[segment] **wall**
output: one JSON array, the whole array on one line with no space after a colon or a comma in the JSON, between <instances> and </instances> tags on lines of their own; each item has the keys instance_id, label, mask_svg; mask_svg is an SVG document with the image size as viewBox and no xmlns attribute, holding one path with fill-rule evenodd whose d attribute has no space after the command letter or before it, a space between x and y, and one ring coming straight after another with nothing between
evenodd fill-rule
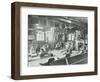
<instances>
[{"instance_id":1,"label":"wall","mask_svg":"<svg viewBox=\"0 0 100 82\"><path fill-rule=\"evenodd\" d=\"M15 82L15 80L10 79L10 71L11 67L10 69L11 62L10 59L11 61L10 57L11 59L11 2L14 2L15 0L0 0L0 12L1 10L0 15L0 82ZM33 2L41 3L45 3L60 4L76 5L83 5L94 6L98 6L99 11L98 14L99 15L98 18L98 22L100 22L100 0L16 0L17 1ZM54 81L62 82L60 81L65 82L67 82L65 81L70 82L68 81L73 82L81 82L79 81L83 82L88 81L86 82L91 81L100 82L100 72L99 70L99 75L95 76L97 75L91 76L86 76L72 77L56 78L45 79L29 80L29 82L34 82L32 81L39 82L49 82L53 81L56 82ZM100 33L100 29L98 28L98 36ZM98 43L98 49L100 48L100 43ZM97 57L100 58L100 50L98 53L99 56ZM27 82L27 80L23 80L23 82ZM100 38L98 38L98 42L100 41ZM100 63L98 67L99 67L100 70ZM97 61L100 62L100 60ZM99 27L100 25L97 26Z\"/></svg>"}]
</instances>

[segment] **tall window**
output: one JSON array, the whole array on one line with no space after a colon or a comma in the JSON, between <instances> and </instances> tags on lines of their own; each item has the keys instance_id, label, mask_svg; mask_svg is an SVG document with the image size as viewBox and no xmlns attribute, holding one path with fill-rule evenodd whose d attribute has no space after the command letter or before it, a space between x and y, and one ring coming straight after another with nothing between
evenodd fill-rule
<instances>
[{"instance_id":1,"label":"tall window","mask_svg":"<svg viewBox=\"0 0 100 82\"><path fill-rule=\"evenodd\" d=\"M46 42L50 42L51 43L55 41L54 30L54 28L52 28L48 31L46 31Z\"/></svg>"},{"instance_id":2,"label":"tall window","mask_svg":"<svg viewBox=\"0 0 100 82\"><path fill-rule=\"evenodd\" d=\"M37 41L44 41L44 32L40 31L37 31L36 37Z\"/></svg>"},{"instance_id":3,"label":"tall window","mask_svg":"<svg viewBox=\"0 0 100 82\"><path fill-rule=\"evenodd\" d=\"M75 34L74 33L70 33L68 36L68 40L69 40L73 41L75 38Z\"/></svg>"}]
</instances>

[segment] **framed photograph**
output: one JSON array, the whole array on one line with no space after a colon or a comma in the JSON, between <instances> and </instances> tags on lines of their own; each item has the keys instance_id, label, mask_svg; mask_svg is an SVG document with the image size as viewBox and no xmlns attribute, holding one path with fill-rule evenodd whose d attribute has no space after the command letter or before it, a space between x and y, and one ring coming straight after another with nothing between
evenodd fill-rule
<instances>
[{"instance_id":1,"label":"framed photograph","mask_svg":"<svg viewBox=\"0 0 100 82\"><path fill-rule=\"evenodd\" d=\"M95 75L97 74L97 7L85 6L66 5L50 4L33 3L17 2L13 2L11 6L12 11L11 16L11 29L12 33L11 35L12 39L11 42L12 46L11 52L12 50L11 57L11 78L16 80L25 79L47 78L62 77L74 76Z\"/></svg>"}]
</instances>

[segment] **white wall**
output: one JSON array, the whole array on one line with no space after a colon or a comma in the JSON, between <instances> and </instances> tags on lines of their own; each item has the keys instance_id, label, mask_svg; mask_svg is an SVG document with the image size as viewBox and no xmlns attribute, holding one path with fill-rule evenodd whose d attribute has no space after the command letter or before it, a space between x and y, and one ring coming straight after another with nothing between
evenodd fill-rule
<instances>
[{"instance_id":1,"label":"white wall","mask_svg":"<svg viewBox=\"0 0 100 82\"><path fill-rule=\"evenodd\" d=\"M99 15L98 18L98 22L100 22L100 0L0 0L0 82L14 82L15 80L10 79L10 73L11 67L10 69L11 63L10 59L11 61L11 2L18 1L30 2L45 3L60 4L76 5L81 5L94 6L98 6L99 9L98 14ZM75 82L73 81L77 82L81 82L79 81L83 82L87 81L88 82L88 81L99 82L100 80L100 71L99 71L99 75L95 76L97 75L91 76L86 76L72 77L56 78L44 79L28 80L29 81L31 82L35 81L36 82L41 82L39 81L44 82L44 81L47 82L55 81L62 82L60 81L65 82ZM100 29L98 28L98 36L100 33ZM99 50L98 55L99 55L98 58L100 58L100 52ZM98 42L100 42L100 38L98 38ZM99 64L99 68L100 70L100 62ZM26 82L28 81L24 80L22 81ZM99 45L98 50L100 47ZM100 45L100 43L97 44ZM100 61L100 60L98 61L99 63ZM100 25L97 26L99 27Z\"/></svg>"}]
</instances>

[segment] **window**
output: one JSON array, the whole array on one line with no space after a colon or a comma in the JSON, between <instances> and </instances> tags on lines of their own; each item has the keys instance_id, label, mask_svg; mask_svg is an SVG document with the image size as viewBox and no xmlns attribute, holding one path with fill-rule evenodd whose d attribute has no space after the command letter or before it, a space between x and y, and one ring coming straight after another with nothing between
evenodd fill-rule
<instances>
[{"instance_id":1,"label":"window","mask_svg":"<svg viewBox=\"0 0 100 82\"><path fill-rule=\"evenodd\" d=\"M44 32L40 31L37 31L36 37L37 41L44 41Z\"/></svg>"}]
</instances>

